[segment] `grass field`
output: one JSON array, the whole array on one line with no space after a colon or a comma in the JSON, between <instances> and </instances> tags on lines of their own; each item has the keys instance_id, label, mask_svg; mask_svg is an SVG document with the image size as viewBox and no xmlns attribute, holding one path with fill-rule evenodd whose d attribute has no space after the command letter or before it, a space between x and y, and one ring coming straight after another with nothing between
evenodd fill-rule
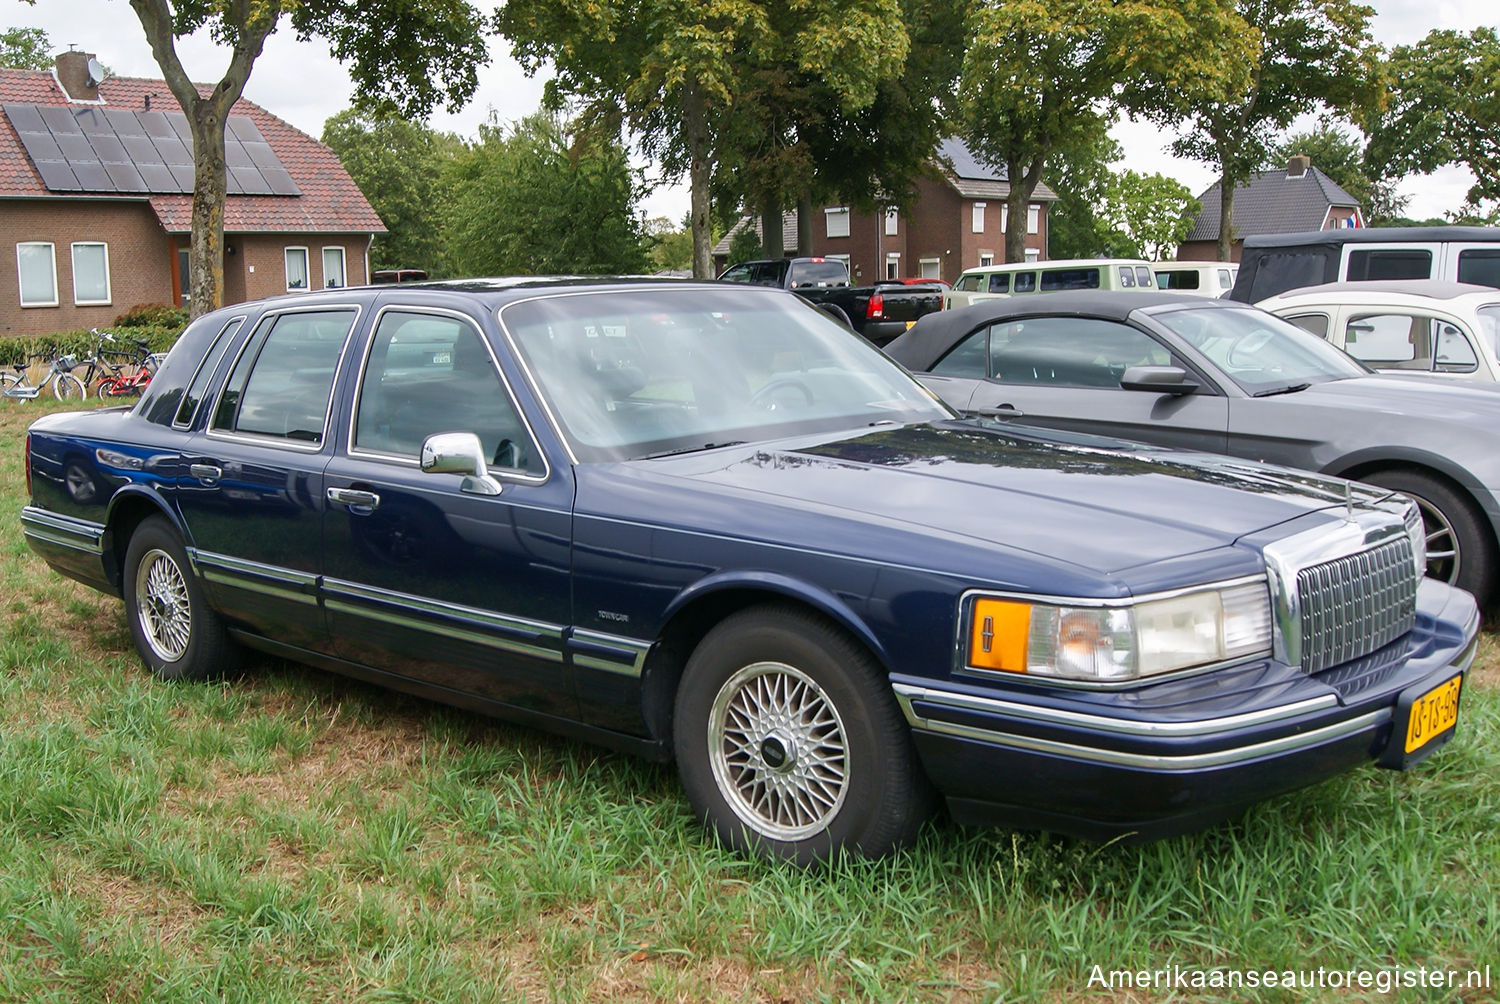
<instances>
[{"instance_id":1,"label":"grass field","mask_svg":"<svg viewBox=\"0 0 1500 1004\"><path fill-rule=\"evenodd\" d=\"M690 1001L1495 1000L1494 988L1337 989L1343 970L1500 968L1500 651L1487 636L1463 703L1458 739L1410 774L1369 769L1259 806L1238 821L1202 834L1141 847L1106 846L935 822L914 848L888 861L845 863L812 872L739 859L712 846L691 816L672 771L289 664L254 659L242 677L214 684L159 684L146 673L131 649L120 603L56 576L29 552L19 532L24 426L49 404L0 402L0 1001ZM1322 989L1111 989L1090 976L1114 970L1157 970L1340 970Z\"/></svg>"}]
</instances>

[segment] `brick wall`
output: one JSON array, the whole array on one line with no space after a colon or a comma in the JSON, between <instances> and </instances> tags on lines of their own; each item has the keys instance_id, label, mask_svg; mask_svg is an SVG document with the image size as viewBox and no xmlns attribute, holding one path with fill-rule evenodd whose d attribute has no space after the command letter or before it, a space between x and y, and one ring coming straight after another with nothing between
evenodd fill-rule
<instances>
[{"instance_id":1,"label":"brick wall","mask_svg":"<svg viewBox=\"0 0 1500 1004\"><path fill-rule=\"evenodd\" d=\"M311 289L324 289L327 282L323 262L323 249L340 247L344 248L345 286L367 285L366 253L369 243L369 234L348 233L340 234L290 233L282 234L229 235L226 242L236 250L232 256L226 256L226 303L287 294L286 248L305 248Z\"/></svg>"},{"instance_id":2,"label":"brick wall","mask_svg":"<svg viewBox=\"0 0 1500 1004\"><path fill-rule=\"evenodd\" d=\"M0 199L0 335L28 335L108 325L133 305L173 302L170 242L147 203L125 201ZM17 247L18 242L51 242L58 306L21 307ZM80 307L75 301L71 244L98 241L107 244L110 303Z\"/></svg>"}]
</instances>

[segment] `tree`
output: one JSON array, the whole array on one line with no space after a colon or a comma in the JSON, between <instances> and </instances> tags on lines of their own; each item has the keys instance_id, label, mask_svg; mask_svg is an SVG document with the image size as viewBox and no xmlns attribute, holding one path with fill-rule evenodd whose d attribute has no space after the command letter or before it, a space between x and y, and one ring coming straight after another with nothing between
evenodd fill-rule
<instances>
[{"instance_id":1,"label":"tree","mask_svg":"<svg viewBox=\"0 0 1500 1004\"><path fill-rule=\"evenodd\" d=\"M638 274L646 269L645 236L634 203L637 187L625 148L614 139L583 128L570 136L557 115L541 111L508 128L492 123L481 127L479 140L454 161L444 237L452 249L455 268L462 274Z\"/></svg>"},{"instance_id":2,"label":"tree","mask_svg":"<svg viewBox=\"0 0 1500 1004\"><path fill-rule=\"evenodd\" d=\"M1372 173L1361 141L1329 118L1325 116L1315 129L1286 135L1272 147L1262 170L1283 169L1294 155L1307 155L1313 164L1360 203L1366 223L1373 226L1390 225L1402 216L1408 199L1396 193L1396 179Z\"/></svg>"},{"instance_id":3,"label":"tree","mask_svg":"<svg viewBox=\"0 0 1500 1004\"><path fill-rule=\"evenodd\" d=\"M1048 186L1058 195L1058 200L1048 211L1048 256L1054 258L1125 257L1121 236L1102 215L1115 176L1111 166L1124 155L1119 144L1108 135L1110 120L1101 117L1095 121L1096 130L1067 146L1060 147L1049 160Z\"/></svg>"},{"instance_id":4,"label":"tree","mask_svg":"<svg viewBox=\"0 0 1500 1004\"><path fill-rule=\"evenodd\" d=\"M1466 165L1476 177L1464 212L1475 218L1488 218L1480 205L1483 201L1500 199L1500 38L1493 27L1480 27L1468 34L1436 29L1415 45L1397 47L1392 51L1386 69L1394 91L1388 108L1370 110L1361 121L1370 139L1366 159L1384 173L1431 172L1444 165Z\"/></svg>"},{"instance_id":5,"label":"tree","mask_svg":"<svg viewBox=\"0 0 1500 1004\"><path fill-rule=\"evenodd\" d=\"M676 225L668 217L658 216L645 221L643 232L649 243L648 253L651 267L656 271L678 271L691 269L692 249L690 220L685 219Z\"/></svg>"},{"instance_id":6,"label":"tree","mask_svg":"<svg viewBox=\"0 0 1500 1004\"><path fill-rule=\"evenodd\" d=\"M347 109L327 120L321 138L335 153L387 227L387 233L376 240L370 252L373 268L421 267L434 279L454 275L449 245L436 223L442 216L449 197L444 183L452 162L464 148L463 140L456 135L437 132L421 122L410 120L389 109Z\"/></svg>"},{"instance_id":7,"label":"tree","mask_svg":"<svg viewBox=\"0 0 1500 1004\"><path fill-rule=\"evenodd\" d=\"M1171 126L1186 121L1188 133L1173 144L1173 153L1217 166L1221 195L1218 260L1230 260L1235 192L1265 162L1276 133L1314 105L1341 111L1371 106L1379 102L1384 80L1379 68L1378 50L1370 37L1369 24L1374 9L1350 0L1235 0L1234 9L1260 37L1258 52L1249 56L1250 71L1229 94L1159 92L1150 107L1154 115Z\"/></svg>"},{"instance_id":8,"label":"tree","mask_svg":"<svg viewBox=\"0 0 1500 1004\"><path fill-rule=\"evenodd\" d=\"M195 317L222 304L223 233L226 180L224 141L227 116L243 91L267 37L280 26L283 16L300 38L318 34L329 42L332 55L349 66L358 91L371 103L388 102L408 114L423 115L442 100L451 108L461 105L477 87L477 67L487 60L483 36L484 18L467 0L170 0L130 0L169 89L186 115L194 145L194 188L191 221L191 303ZM177 39L206 28L217 42L230 48L229 61L219 82L205 89L191 81L176 50Z\"/></svg>"},{"instance_id":9,"label":"tree","mask_svg":"<svg viewBox=\"0 0 1500 1004\"><path fill-rule=\"evenodd\" d=\"M1193 227L1194 217L1202 207L1185 185L1160 173L1146 174L1127 170L1113 177L1106 193L1102 216L1119 236L1116 255L1159 261L1174 257L1176 250Z\"/></svg>"},{"instance_id":10,"label":"tree","mask_svg":"<svg viewBox=\"0 0 1500 1004\"><path fill-rule=\"evenodd\" d=\"M1193 95L1199 100L1221 99L1242 85L1251 42L1249 30L1217 0L1148 0L1121 5L1109 0L988 0L975 7L955 105L961 133L975 154L1004 169L1011 188L1006 202L1009 225L1005 240L1005 258L1012 262L1024 259L1027 205L1052 155L1086 140L1115 109L1136 110L1159 102L1163 93Z\"/></svg>"},{"instance_id":11,"label":"tree","mask_svg":"<svg viewBox=\"0 0 1500 1004\"><path fill-rule=\"evenodd\" d=\"M44 29L31 27L14 27L0 32L0 67L16 69L47 70L53 66L52 45Z\"/></svg>"}]
</instances>

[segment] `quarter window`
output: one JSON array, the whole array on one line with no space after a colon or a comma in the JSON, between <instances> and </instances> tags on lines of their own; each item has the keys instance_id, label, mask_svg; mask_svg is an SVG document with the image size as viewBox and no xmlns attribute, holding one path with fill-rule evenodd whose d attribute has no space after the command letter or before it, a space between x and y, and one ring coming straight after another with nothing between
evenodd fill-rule
<instances>
[{"instance_id":1,"label":"quarter window","mask_svg":"<svg viewBox=\"0 0 1500 1004\"><path fill-rule=\"evenodd\" d=\"M220 397L212 425L218 431L244 433L306 443L321 443L325 434L327 410L337 364L357 311L351 309L282 313L263 320L242 351Z\"/></svg>"},{"instance_id":2,"label":"quarter window","mask_svg":"<svg viewBox=\"0 0 1500 1004\"><path fill-rule=\"evenodd\" d=\"M304 247L287 247L284 252L285 260L286 283L288 291L309 289L308 250Z\"/></svg>"},{"instance_id":3,"label":"quarter window","mask_svg":"<svg viewBox=\"0 0 1500 1004\"><path fill-rule=\"evenodd\" d=\"M323 284L325 288L341 288L347 286L346 271L345 250L342 246L322 247Z\"/></svg>"},{"instance_id":4,"label":"quarter window","mask_svg":"<svg viewBox=\"0 0 1500 1004\"><path fill-rule=\"evenodd\" d=\"M244 322L244 318L234 318L217 336L192 379L175 415L173 425L184 428L191 426L204 393L229 345Z\"/></svg>"},{"instance_id":5,"label":"quarter window","mask_svg":"<svg viewBox=\"0 0 1500 1004\"><path fill-rule=\"evenodd\" d=\"M107 245L101 242L79 242L71 244L74 294L75 305L108 305L111 301L108 250Z\"/></svg>"},{"instance_id":6,"label":"quarter window","mask_svg":"<svg viewBox=\"0 0 1500 1004\"><path fill-rule=\"evenodd\" d=\"M1285 317L1289 322L1325 340L1328 338L1329 320L1328 315L1316 313Z\"/></svg>"},{"instance_id":7,"label":"quarter window","mask_svg":"<svg viewBox=\"0 0 1500 1004\"><path fill-rule=\"evenodd\" d=\"M515 470L536 471L541 467L538 453L496 371L495 364L478 333L468 323L453 317L391 310L380 317L361 384L355 424L354 445L356 449L411 458L418 457L424 439L436 433L455 430L471 431L479 436L489 465Z\"/></svg>"},{"instance_id":8,"label":"quarter window","mask_svg":"<svg viewBox=\"0 0 1500 1004\"><path fill-rule=\"evenodd\" d=\"M20 305L24 307L57 306L59 302L57 289L54 244L47 242L23 242L16 245L18 262Z\"/></svg>"}]
</instances>

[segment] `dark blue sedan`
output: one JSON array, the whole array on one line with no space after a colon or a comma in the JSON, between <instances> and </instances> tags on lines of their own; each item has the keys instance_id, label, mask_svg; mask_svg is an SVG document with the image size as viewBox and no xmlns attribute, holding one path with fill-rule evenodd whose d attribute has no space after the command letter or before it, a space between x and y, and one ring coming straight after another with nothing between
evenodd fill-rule
<instances>
[{"instance_id":1,"label":"dark blue sedan","mask_svg":"<svg viewBox=\"0 0 1500 1004\"><path fill-rule=\"evenodd\" d=\"M26 539L58 571L123 597L134 641L149 669L168 680L225 673L247 647L659 759L675 758L694 808L725 843L806 862L847 848L876 856L910 840L941 796L956 819L1089 835L1153 837L1204 825L1265 797L1368 762L1405 769L1451 738L1479 621L1469 594L1424 577L1421 514L1404 496L1286 469L959 417L886 357L789 293L700 283L494 280L319 292L233 306L194 320L136 407L44 417L28 433Z\"/></svg>"}]
</instances>

